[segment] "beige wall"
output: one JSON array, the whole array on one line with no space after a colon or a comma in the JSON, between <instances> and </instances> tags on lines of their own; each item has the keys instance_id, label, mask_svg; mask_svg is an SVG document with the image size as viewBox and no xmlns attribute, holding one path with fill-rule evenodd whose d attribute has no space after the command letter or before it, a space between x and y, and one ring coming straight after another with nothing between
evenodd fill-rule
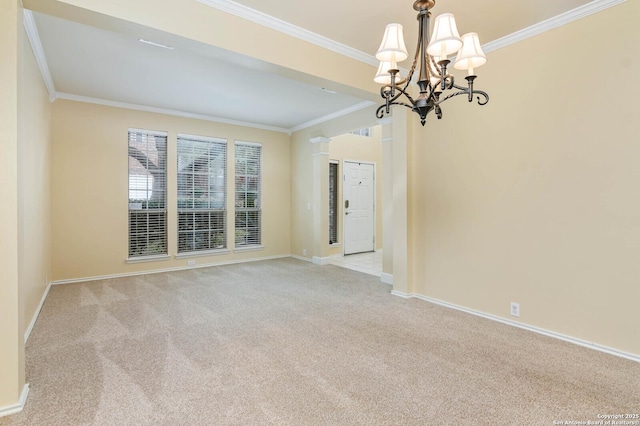
<instances>
[{"instance_id":1,"label":"beige wall","mask_svg":"<svg viewBox=\"0 0 640 426\"><path fill-rule=\"evenodd\" d=\"M293 133L291 137L291 168L292 176L291 187L292 217L291 228L292 235L291 246L293 255L309 258L316 256L327 256L329 251L327 246L326 253L314 253L314 237L312 231L314 226L311 212L314 207L314 203L319 203L313 193L314 181L313 169L314 147L310 140L319 137L332 138L362 127L375 126L377 121L375 117L375 107L373 106ZM328 217L328 201L326 214ZM328 168L328 155L327 157L327 170Z\"/></svg>"},{"instance_id":2,"label":"beige wall","mask_svg":"<svg viewBox=\"0 0 640 426\"><path fill-rule=\"evenodd\" d=\"M23 322L18 279L18 206L19 197L18 188L18 158L19 120L18 103L20 58L22 54L23 33L21 29L22 13L19 0L0 1L0 69L0 144L0 270L2 274L0 280L0 412L17 403L24 384L24 357Z\"/></svg>"},{"instance_id":3,"label":"beige wall","mask_svg":"<svg viewBox=\"0 0 640 426\"><path fill-rule=\"evenodd\" d=\"M489 63L478 70L477 87L487 89L492 99L484 108L457 98L443 104L444 118L440 121L430 117L425 129L414 129L410 190L413 194L411 234L415 235L410 247L414 276L412 292L630 353L640 356L640 329L638 317L640 294L640 175L637 118L640 111L640 31L635 18L640 15L640 2L631 1L489 54ZM509 302L520 302L521 318L509 317Z\"/></svg>"},{"instance_id":4,"label":"beige wall","mask_svg":"<svg viewBox=\"0 0 640 426\"><path fill-rule=\"evenodd\" d=\"M22 393L25 382L24 353L25 331L33 320L46 289L50 266L50 190L49 186L50 158L50 105L45 87L22 24L22 9L18 1L2 2L0 9L0 79L3 83L0 88L0 213L0 268L2 275L0 282L0 414L15 407Z\"/></svg>"},{"instance_id":5,"label":"beige wall","mask_svg":"<svg viewBox=\"0 0 640 426\"><path fill-rule=\"evenodd\" d=\"M366 137L347 133L332 138L329 144L329 159L338 161L338 176L343 176L343 165L345 160L357 160L375 164L376 180L376 184L375 193L376 201L375 205L376 209L375 213L376 228L375 232L376 242L375 249L381 249L383 240L382 225L382 214L383 210L382 197L382 184L384 177L382 171L382 165L381 126L371 127L371 137ZM338 188L338 238L339 244L330 247L329 252L330 255L339 255L343 253L343 222L344 216L343 201L343 187L344 182L340 178Z\"/></svg>"},{"instance_id":6,"label":"beige wall","mask_svg":"<svg viewBox=\"0 0 640 426\"><path fill-rule=\"evenodd\" d=\"M19 278L22 302L24 307L24 323L27 328L34 318L49 281L51 245L50 214L51 199L50 180L51 147L50 136L51 114L51 105L47 91L29 43L25 40L22 46L23 64L21 73L23 80L20 86L19 104L21 133L18 158L20 200L19 205L19 228L20 232L19 259Z\"/></svg>"},{"instance_id":7,"label":"beige wall","mask_svg":"<svg viewBox=\"0 0 640 426\"><path fill-rule=\"evenodd\" d=\"M212 264L238 260L286 255L290 254L290 142L287 134L211 122L70 101L58 100L53 104L53 123L52 128L53 150L52 174L53 280L64 280L183 267L187 265L188 260L195 260L197 265ZM128 225L127 170L128 165L127 132L130 127L168 132L168 231L169 255L176 255L176 200L174 195L176 188L176 134L183 133L224 138L228 140L228 221L233 217L233 145L235 140L261 143L263 147L263 189L262 236L264 250L200 257L127 264Z\"/></svg>"}]
</instances>

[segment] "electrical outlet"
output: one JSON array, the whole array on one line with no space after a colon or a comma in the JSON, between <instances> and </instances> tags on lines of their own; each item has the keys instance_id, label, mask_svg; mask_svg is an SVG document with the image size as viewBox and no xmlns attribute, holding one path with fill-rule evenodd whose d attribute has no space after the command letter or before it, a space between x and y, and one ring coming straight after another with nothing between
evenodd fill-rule
<instances>
[{"instance_id":1,"label":"electrical outlet","mask_svg":"<svg viewBox=\"0 0 640 426\"><path fill-rule=\"evenodd\" d=\"M519 303L511 302L510 307L510 314L515 317L520 317L520 307Z\"/></svg>"},{"instance_id":2,"label":"electrical outlet","mask_svg":"<svg viewBox=\"0 0 640 426\"><path fill-rule=\"evenodd\" d=\"M194 260L188 260L187 264L188 266L192 266L196 264L196 261Z\"/></svg>"},{"instance_id":3,"label":"electrical outlet","mask_svg":"<svg viewBox=\"0 0 640 426\"><path fill-rule=\"evenodd\" d=\"M303 249L302 251L302 255L305 256L307 255L307 253L306 249Z\"/></svg>"}]
</instances>

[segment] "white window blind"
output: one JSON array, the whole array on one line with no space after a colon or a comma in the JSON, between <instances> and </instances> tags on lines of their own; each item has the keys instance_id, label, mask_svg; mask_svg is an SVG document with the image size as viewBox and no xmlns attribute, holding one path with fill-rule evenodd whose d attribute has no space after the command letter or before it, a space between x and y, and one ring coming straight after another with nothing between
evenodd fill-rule
<instances>
[{"instance_id":1,"label":"white window blind","mask_svg":"<svg viewBox=\"0 0 640 426\"><path fill-rule=\"evenodd\" d=\"M166 193L167 133L129 129L128 136L129 212L129 257L137 257L167 254L167 228Z\"/></svg>"},{"instance_id":2,"label":"white window blind","mask_svg":"<svg viewBox=\"0 0 640 426\"><path fill-rule=\"evenodd\" d=\"M338 186L339 182L338 175L338 169L339 163L335 161L330 161L329 166L329 244L334 244L338 243L338 211L339 207L338 198Z\"/></svg>"},{"instance_id":3,"label":"white window blind","mask_svg":"<svg viewBox=\"0 0 640 426\"><path fill-rule=\"evenodd\" d=\"M226 248L227 244L226 221L226 140L179 134L177 140L177 174L178 196L177 202L178 214L178 253L205 251Z\"/></svg>"},{"instance_id":4,"label":"white window blind","mask_svg":"<svg viewBox=\"0 0 640 426\"><path fill-rule=\"evenodd\" d=\"M235 142L235 247L261 245L261 180L262 146L258 144L243 142Z\"/></svg>"}]
</instances>

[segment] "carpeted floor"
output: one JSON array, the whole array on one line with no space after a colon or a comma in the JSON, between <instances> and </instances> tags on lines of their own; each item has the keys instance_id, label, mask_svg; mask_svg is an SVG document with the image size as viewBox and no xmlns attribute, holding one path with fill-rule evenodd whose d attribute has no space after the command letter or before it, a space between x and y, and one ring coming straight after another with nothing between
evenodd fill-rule
<instances>
[{"instance_id":1,"label":"carpeted floor","mask_svg":"<svg viewBox=\"0 0 640 426\"><path fill-rule=\"evenodd\" d=\"M414 299L406 300L390 295L390 287L380 283L377 277L333 266L318 266L291 258L58 286L52 287L26 349L29 398L24 412L0 419L0 425L361 425L553 425L555 421L596 421L599 415L640 413L640 364Z\"/></svg>"}]
</instances>

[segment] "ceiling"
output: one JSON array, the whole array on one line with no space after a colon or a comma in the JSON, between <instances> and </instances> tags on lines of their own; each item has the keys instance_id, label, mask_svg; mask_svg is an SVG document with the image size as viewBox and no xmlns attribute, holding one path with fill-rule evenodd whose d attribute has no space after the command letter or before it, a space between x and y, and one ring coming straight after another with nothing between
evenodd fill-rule
<instances>
[{"instance_id":1,"label":"ceiling","mask_svg":"<svg viewBox=\"0 0 640 426\"><path fill-rule=\"evenodd\" d=\"M54 96L163 112L290 132L341 114L371 105L373 97L358 97L325 89L322 82L299 78L277 66L198 42L132 23L120 23L107 30L35 12L33 18L53 86ZM412 51L415 47L417 27L411 0L404 0L389 8L389 0L326 0L316 7L300 7L300 3L292 0L238 0L234 2L219 0L199 0L210 5L226 3L241 11L246 6L265 18L279 20L364 53L365 60L372 65L385 25L390 22L398 22L404 25L407 48ZM433 10L434 15L445 12L454 13L461 34L471 31L478 32L483 44L494 41L587 4L589 0L484 1L440 0ZM173 47L168 49L140 42L140 38Z\"/></svg>"}]
</instances>

